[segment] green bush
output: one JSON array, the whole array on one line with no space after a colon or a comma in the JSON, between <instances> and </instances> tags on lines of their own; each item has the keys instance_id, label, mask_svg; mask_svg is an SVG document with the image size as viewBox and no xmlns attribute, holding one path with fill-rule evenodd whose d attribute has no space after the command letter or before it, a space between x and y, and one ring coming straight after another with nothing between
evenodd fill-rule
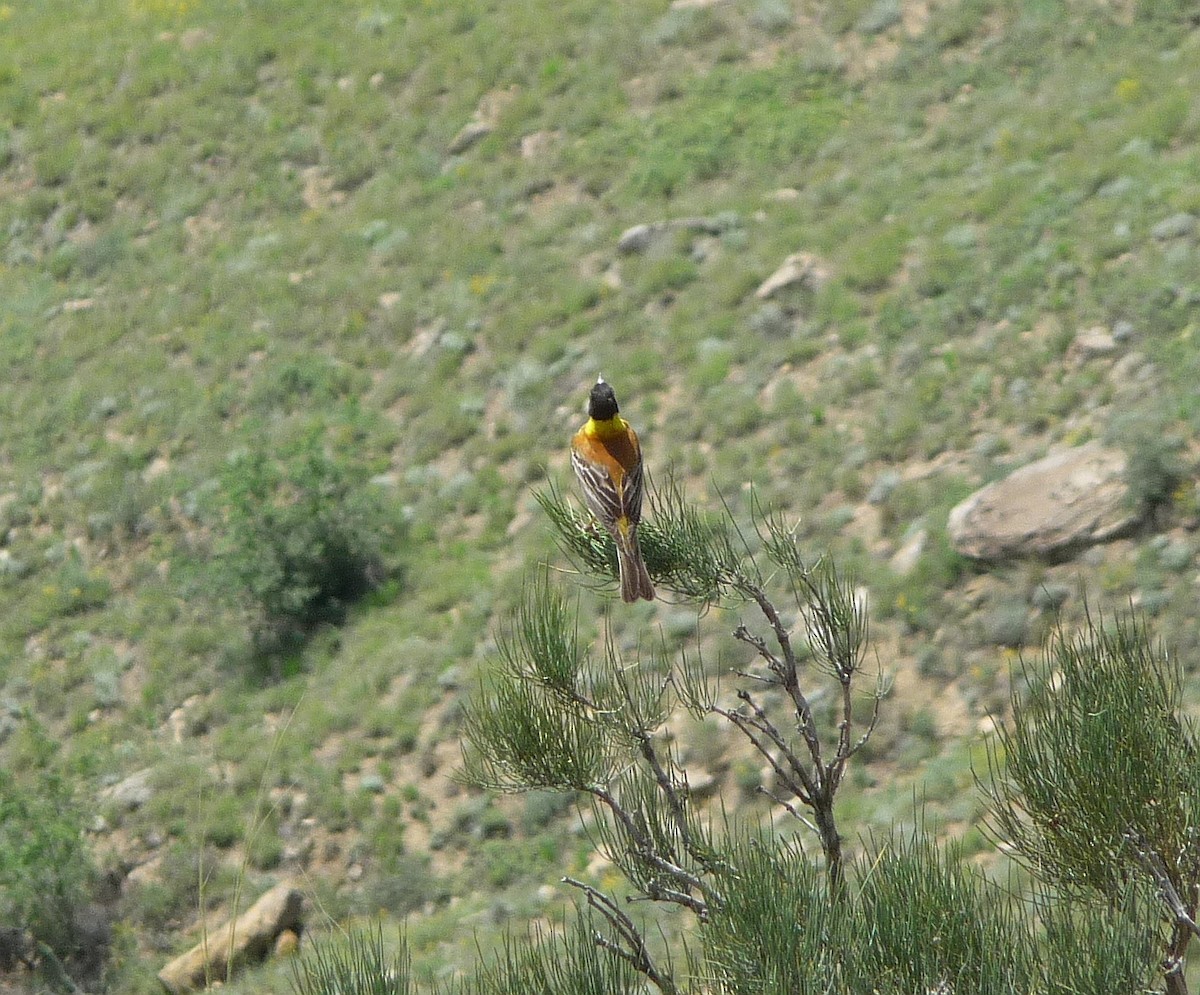
<instances>
[{"instance_id":1,"label":"green bush","mask_svg":"<svg viewBox=\"0 0 1200 995\"><path fill-rule=\"evenodd\" d=\"M1126 444L1128 458L1124 477L1129 487L1128 501L1140 511L1149 512L1169 502L1185 473L1178 451L1178 441L1160 430L1156 431L1145 426L1138 426L1131 432Z\"/></svg>"},{"instance_id":2,"label":"green bush","mask_svg":"<svg viewBox=\"0 0 1200 995\"><path fill-rule=\"evenodd\" d=\"M330 459L314 434L292 452L276 456L259 450L242 454L232 461L221 485L224 518L220 549L224 573L256 618L256 636L276 638L302 634L321 622L340 624L349 605L381 583L390 574L385 559L385 540L397 538L398 521L386 519L381 501L362 474Z\"/></svg>"},{"instance_id":3,"label":"green bush","mask_svg":"<svg viewBox=\"0 0 1200 995\"><path fill-rule=\"evenodd\" d=\"M19 782L13 775L0 768L0 923L27 930L38 943L43 944L62 962L70 966L79 951L81 913L88 907L95 869L83 839L82 816L75 805L67 786L58 775L43 771L34 790Z\"/></svg>"},{"instance_id":4,"label":"green bush","mask_svg":"<svg viewBox=\"0 0 1200 995\"><path fill-rule=\"evenodd\" d=\"M365 911L372 914L383 911L399 916L404 916L421 908L427 903L441 901L446 895L445 883L440 882L431 868L428 856L424 855L398 853L384 856L379 874L365 890L364 899Z\"/></svg>"}]
</instances>

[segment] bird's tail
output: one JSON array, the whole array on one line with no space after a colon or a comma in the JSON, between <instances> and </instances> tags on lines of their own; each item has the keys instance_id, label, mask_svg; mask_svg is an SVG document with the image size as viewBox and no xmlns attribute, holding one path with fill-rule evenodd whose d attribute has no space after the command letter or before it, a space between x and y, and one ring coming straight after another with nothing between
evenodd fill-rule
<instances>
[{"instance_id":1,"label":"bird's tail","mask_svg":"<svg viewBox=\"0 0 1200 995\"><path fill-rule=\"evenodd\" d=\"M643 560L635 529L630 529L628 533L623 535L618 531L616 539L622 601L629 603L634 602L640 598L653 601L655 595L654 588Z\"/></svg>"}]
</instances>

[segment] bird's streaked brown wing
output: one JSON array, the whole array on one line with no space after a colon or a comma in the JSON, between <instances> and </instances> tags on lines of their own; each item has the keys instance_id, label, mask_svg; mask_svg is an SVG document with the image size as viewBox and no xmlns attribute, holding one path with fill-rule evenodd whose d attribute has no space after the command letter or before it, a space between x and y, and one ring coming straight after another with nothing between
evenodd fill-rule
<instances>
[{"instance_id":1,"label":"bird's streaked brown wing","mask_svg":"<svg viewBox=\"0 0 1200 995\"><path fill-rule=\"evenodd\" d=\"M590 509L599 521L611 528L623 514L623 503L621 495L614 484L607 468L590 461L577 450L572 450L572 465L579 481L586 501Z\"/></svg>"},{"instance_id":2,"label":"bird's streaked brown wing","mask_svg":"<svg viewBox=\"0 0 1200 995\"><path fill-rule=\"evenodd\" d=\"M623 510L631 524L636 525L640 522L640 518L643 501L644 491L643 464L640 458L628 472L623 483L622 496Z\"/></svg>"}]
</instances>

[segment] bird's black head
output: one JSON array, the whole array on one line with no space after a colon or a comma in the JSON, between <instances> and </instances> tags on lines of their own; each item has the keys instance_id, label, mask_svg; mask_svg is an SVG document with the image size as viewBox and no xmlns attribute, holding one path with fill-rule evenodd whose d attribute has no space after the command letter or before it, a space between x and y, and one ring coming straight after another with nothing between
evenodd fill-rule
<instances>
[{"instance_id":1,"label":"bird's black head","mask_svg":"<svg viewBox=\"0 0 1200 995\"><path fill-rule=\"evenodd\" d=\"M587 410L589 417L597 421L608 421L617 415L619 410L615 394L611 386L601 379L593 387L590 393Z\"/></svg>"}]
</instances>

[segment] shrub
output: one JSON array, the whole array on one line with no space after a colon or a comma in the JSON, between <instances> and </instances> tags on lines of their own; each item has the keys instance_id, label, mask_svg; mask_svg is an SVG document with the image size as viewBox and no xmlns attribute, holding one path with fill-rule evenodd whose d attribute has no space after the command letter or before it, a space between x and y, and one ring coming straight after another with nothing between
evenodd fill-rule
<instances>
[{"instance_id":1,"label":"shrub","mask_svg":"<svg viewBox=\"0 0 1200 995\"><path fill-rule=\"evenodd\" d=\"M1184 475L1182 463L1177 451L1178 445L1170 436L1142 428L1134 432L1127 444L1128 459L1125 472L1125 479L1129 488L1129 501L1140 511L1149 512L1169 502Z\"/></svg>"},{"instance_id":2,"label":"shrub","mask_svg":"<svg viewBox=\"0 0 1200 995\"><path fill-rule=\"evenodd\" d=\"M379 874L366 889L364 897L365 911L372 914L382 910L398 916L404 916L421 908L427 903L440 901L446 894L445 884L439 882L431 867L428 856L402 853L386 857Z\"/></svg>"},{"instance_id":3,"label":"shrub","mask_svg":"<svg viewBox=\"0 0 1200 995\"><path fill-rule=\"evenodd\" d=\"M341 623L348 605L378 585L387 575L383 538L396 532L398 522L386 520L380 499L370 491L364 475L331 460L314 434L290 453L277 457L258 450L240 455L232 461L223 481L224 533L220 542L224 572L255 616L256 636L277 639L302 634L321 622Z\"/></svg>"},{"instance_id":4,"label":"shrub","mask_svg":"<svg viewBox=\"0 0 1200 995\"><path fill-rule=\"evenodd\" d=\"M84 950L91 887L95 874L91 856L83 841L82 818L65 783L55 773L41 772L35 789L28 788L9 773L0 768L0 923L26 930L38 944L46 949L71 971L77 970L81 961L94 959L95 950Z\"/></svg>"}]
</instances>

